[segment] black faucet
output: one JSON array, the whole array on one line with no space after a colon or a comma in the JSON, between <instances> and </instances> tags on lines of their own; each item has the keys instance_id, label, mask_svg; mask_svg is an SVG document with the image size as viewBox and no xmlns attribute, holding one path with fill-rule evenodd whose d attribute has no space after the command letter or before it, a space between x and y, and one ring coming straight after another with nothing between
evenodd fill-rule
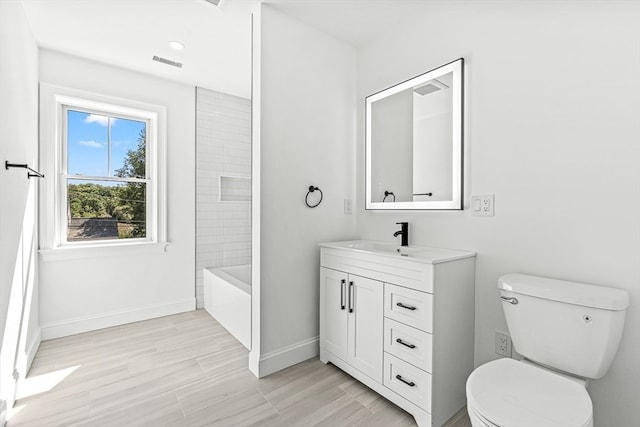
<instances>
[{"instance_id":1,"label":"black faucet","mask_svg":"<svg viewBox=\"0 0 640 427\"><path fill-rule=\"evenodd\" d=\"M394 233L394 238L401 234L401 246L408 246L408 222L399 222L395 224L401 225L401 230L399 230Z\"/></svg>"}]
</instances>

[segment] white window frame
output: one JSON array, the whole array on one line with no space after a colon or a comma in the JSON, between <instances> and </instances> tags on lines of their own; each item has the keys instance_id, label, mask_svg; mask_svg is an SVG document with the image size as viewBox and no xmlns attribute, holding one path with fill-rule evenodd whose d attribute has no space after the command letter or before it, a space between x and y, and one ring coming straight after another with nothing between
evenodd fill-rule
<instances>
[{"instance_id":1,"label":"white window frame","mask_svg":"<svg viewBox=\"0 0 640 427\"><path fill-rule=\"evenodd\" d=\"M166 220L166 133L165 129L166 117L165 107L102 95L41 83L40 88L40 116L41 165L44 165L44 192L41 186L41 253L46 256L52 251L76 254L80 251L97 248L117 248L158 244L164 247L167 241ZM139 181L147 183L146 238L92 240L67 242L67 186L68 178L73 178L103 181L104 177L78 175L68 176L67 171L67 142L66 127L68 110L73 110L113 116L146 122L146 178Z\"/></svg>"}]
</instances>

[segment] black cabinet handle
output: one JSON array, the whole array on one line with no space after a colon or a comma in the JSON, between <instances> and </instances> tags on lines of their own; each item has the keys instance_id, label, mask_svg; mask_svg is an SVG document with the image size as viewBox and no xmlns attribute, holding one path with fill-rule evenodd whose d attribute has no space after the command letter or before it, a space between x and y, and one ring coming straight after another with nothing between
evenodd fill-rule
<instances>
[{"instance_id":1,"label":"black cabinet handle","mask_svg":"<svg viewBox=\"0 0 640 427\"><path fill-rule=\"evenodd\" d=\"M416 307L414 306L409 306L404 304L400 302L399 301L396 305L402 308L407 309L412 311L416 310Z\"/></svg>"},{"instance_id":2,"label":"black cabinet handle","mask_svg":"<svg viewBox=\"0 0 640 427\"><path fill-rule=\"evenodd\" d=\"M343 279L341 281L341 310L344 310L345 308L345 303L346 281L347 280Z\"/></svg>"},{"instance_id":3,"label":"black cabinet handle","mask_svg":"<svg viewBox=\"0 0 640 427\"><path fill-rule=\"evenodd\" d=\"M396 338L396 342L405 346L409 348L414 349L416 346L413 344L409 344L405 343L402 339L398 338L397 340Z\"/></svg>"},{"instance_id":4,"label":"black cabinet handle","mask_svg":"<svg viewBox=\"0 0 640 427\"><path fill-rule=\"evenodd\" d=\"M352 313L354 309L353 307L354 301L353 288L354 284L353 281L350 281L349 284L349 313Z\"/></svg>"},{"instance_id":5,"label":"black cabinet handle","mask_svg":"<svg viewBox=\"0 0 640 427\"><path fill-rule=\"evenodd\" d=\"M414 382L405 380L401 375L396 375L396 379L397 379L402 382L411 387L414 387L415 385L415 383Z\"/></svg>"}]
</instances>

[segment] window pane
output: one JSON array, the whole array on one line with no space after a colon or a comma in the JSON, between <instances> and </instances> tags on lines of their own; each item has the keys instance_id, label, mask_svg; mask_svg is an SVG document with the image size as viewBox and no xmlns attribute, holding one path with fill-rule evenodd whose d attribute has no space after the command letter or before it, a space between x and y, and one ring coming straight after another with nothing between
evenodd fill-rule
<instances>
[{"instance_id":1,"label":"window pane","mask_svg":"<svg viewBox=\"0 0 640 427\"><path fill-rule=\"evenodd\" d=\"M111 176L126 177L146 178L146 123L138 121L118 118L116 122L111 128L111 155L110 170Z\"/></svg>"},{"instance_id":2,"label":"window pane","mask_svg":"<svg viewBox=\"0 0 640 427\"><path fill-rule=\"evenodd\" d=\"M106 176L108 171L108 128L110 121L108 117L104 116L71 110L67 110L67 141L68 159L67 166L69 175L81 175Z\"/></svg>"},{"instance_id":3,"label":"window pane","mask_svg":"<svg viewBox=\"0 0 640 427\"><path fill-rule=\"evenodd\" d=\"M110 181L93 181L74 179L68 179L67 232L67 241L83 241L136 238L146 238L146 183L118 183Z\"/></svg>"}]
</instances>

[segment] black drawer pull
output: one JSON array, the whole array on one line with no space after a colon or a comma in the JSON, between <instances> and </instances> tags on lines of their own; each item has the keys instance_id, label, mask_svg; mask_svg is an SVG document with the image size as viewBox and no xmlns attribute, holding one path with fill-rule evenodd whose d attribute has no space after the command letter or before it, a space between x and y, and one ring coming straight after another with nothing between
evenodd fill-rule
<instances>
[{"instance_id":1,"label":"black drawer pull","mask_svg":"<svg viewBox=\"0 0 640 427\"><path fill-rule=\"evenodd\" d=\"M402 308L407 309L412 311L416 310L416 307L414 306L409 306L404 304L400 302L399 301L396 305Z\"/></svg>"},{"instance_id":2,"label":"black drawer pull","mask_svg":"<svg viewBox=\"0 0 640 427\"><path fill-rule=\"evenodd\" d=\"M397 379L402 382L411 387L414 387L415 385L415 383L414 382L405 380L401 375L396 375L396 379Z\"/></svg>"},{"instance_id":3,"label":"black drawer pull","mask_svg":"<svg viewBox=\"0 0 640 427\"><path fill-rule=\"evenodd\" d=\"M396 342L405 346L409 348L414 349L416 346L413 344L409 344L405 343L402 339L398 338L397 340L396 338Z\"/></svg>"}]
</instances>

